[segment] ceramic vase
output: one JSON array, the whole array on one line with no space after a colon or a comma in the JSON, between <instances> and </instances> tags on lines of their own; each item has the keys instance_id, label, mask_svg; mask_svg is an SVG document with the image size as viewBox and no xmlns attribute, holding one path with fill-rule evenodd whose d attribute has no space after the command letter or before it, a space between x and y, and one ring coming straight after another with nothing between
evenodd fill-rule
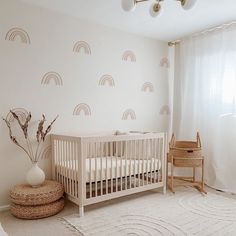
<instances>
[{"instance_id":1,"label":"ceramic vase","mask_svg":"<svg viewBox=\"0 0 236 236\"><path fill-rule=\"evenodd\" d=\"M33 187L38 187L44 183L45 179L45 174L43 170L39 167L37 161L35 164L34 162L31 168L28 172L26 176L27 183Z\"/></svg>"}]
</instances>

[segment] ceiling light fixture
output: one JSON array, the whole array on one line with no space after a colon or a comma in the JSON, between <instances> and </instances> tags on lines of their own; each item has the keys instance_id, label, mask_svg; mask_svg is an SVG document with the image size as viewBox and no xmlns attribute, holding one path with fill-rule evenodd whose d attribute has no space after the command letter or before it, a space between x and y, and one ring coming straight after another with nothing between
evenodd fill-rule
<instances>
[{"instance_id":1,"label":"ceiling light fixture","mask_svg":"<svg viewBox=\"0 0 236 236\"><path fill-rule=\"evenodd\" d=\"M148 0L121 0L121 4L124 11L134 11L138 3L150 1ZM156 0L156 2L152 4L151 4L149 13L152 17L156 17L156 16L160 15L162 8L160 3L164 1L165 0ZM175 1L179 1L184 10L188 10L194 7L195 4L197 0L177 0Z\"/></svg>"}]
</instances>

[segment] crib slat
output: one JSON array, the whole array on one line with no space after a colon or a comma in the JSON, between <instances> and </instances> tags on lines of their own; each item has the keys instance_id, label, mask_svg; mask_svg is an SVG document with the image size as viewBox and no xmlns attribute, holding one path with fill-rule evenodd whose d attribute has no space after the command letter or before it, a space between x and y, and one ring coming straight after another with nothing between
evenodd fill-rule
<instances>
[{"instance_id":1,"label":"crib slat","mask_svg":"<svg viewBox=\"0 0 236 236\"><path fill-rule=\"evenodd\" d=\"M57 147L58 149L57 144L57 140L55 139L52 140L52 146L53 144L52 148L53 148L52 154L52 158L55 160L53 160L54 164L53 169L54 167L54 176L56 181L58 181L58 164L59 166L58 161L58 154Z\"/></svg>"},{"instance_id":2,"label":"crib slat","mask_svg":"<svg viewBox=\"0 0 236 236\"><path fill-rule=\"evenodd\" d=\"M149 160L148 159L149 155L148 157L149 151L148 153L149 143L149 139L144 141L146 142L145 148L146 152L145 150L146 160L146 184L148 184L149 173L148 166L148 162Z\"/></svg>"},{"instance_id":3,"label":"crib slat","mask_svg":"<svg viewBox=\"0 0 236 236\"><path fill-rule=\"evenodd\" d=\"M62 164L61 162L62 166L62 175L63 183L65 190L66 191L67 191L67 187L65 183L65 173L64 175L65 169L64 156L65 156L64 147L64 141L62 141L62 146L61 144L62 149L62 153L61 158Z\"/></svg>"},{"instance_id":4,"label":"crib slat","mask_svg":"<svg viewBox=\"0 0 236 236\"><path fill-rule=\"evenodd\" d=\"M161 147L161 139L158 139L158 163L160 163ZM160 172L158 169L158 182L160 182Z\"/></svg>"},{"instance_id":5,"label":"crib slat","mask_svg":"<svg viewBox=\"0 0 236 236\"><path fill-rule=\"evenodd\" d=\"M93 156L91 145L89 142L87 145L88 150L87 155L87 156L89 164L89 198L92 198L92 154Z\"/></svg>"},{"instance_id":6,"label":"crib slat","mask_svg":"<svg viewBox=\"0 0 236 236\"><path fill-rule=\"evenodd\" d=\"M133 168L134 180L134 189L136 186L136 171L137 157L138 159L137 154L137 149L136 151L137 146L136 142L138 141L134 140L134 158L133 162L134 162Z\"/></svg>"},{"instance_id":7,"label":"crib slat","mask_svg":"<svg viewBox=\"0 0 236 236\"><path fill-rule=\"evenodd\" d=\"M74 142L72 142L71 145L71 149L72 161L71 159L72 163L72 171L71 169L72 173L71 171L72 179L72 194L75 198L74 185L75 187L74 178L74 171L75 173L74 166Z\"/></svg>"},{"instance_id":8,"label":"crib slat","mask_svg":"<svg viewBox=\"0 0 236 236\"><path fill-rule=\"evenodd\" d=\"M154 183L156 183L156 174L157 176L156 169L157 155L157 150L156 152L157 146L157 139L155 139L154 142L154 171L155 169L154 174Z\"/></svg>"},{"instance_id":9,"label":"crib slat","mask_svg":"<svg viewBox=\"0 0 236 236\"><path fill-rule=\"evenodd\" d=\"M123 152L124 148L123 150L124 146L123 148L123 142L120 142L120 150L121 148L120 153L120 189L122 192L123 188L123 167L122 169L123 161Z\"/></svg>"},{"instance_id":10,"label":"crib slat","mask_svg":"<svg viewBox=\"0 0 236 236\"><path fill-rule=\"evenodd\" d=\"M114 152L115 150L115 155L116 169L116 183L115 181L116 185L115 188L116 186L116 193L118 190L118 148L117 150L118 146L117 148L117 142L114 143L115 147L114 150L115 148ZM112 156L113 154L113 144L112 146Z\"/></svg>"},{"instance_id":11,"label":"crib slat","mask_svg":"<svg viewBox=\"0 0 236 236\"><path fill-rule=\"evenodd\" d=\"M162 142L161 144L162 140L160 139L158 139L158 163L162 162L161 161L161 155L162 149L161 151L162 146L161 148ZM159 169L158 174L158 182L162 181L161 180L161 172Z\"/></svg>"},{"instance_id":12,"label":"crib slat","mask_svg":"<svg viewBox=\"0 0 236 236\"><path fill-rule=\"evenodd\" d=\"M164 150L165 152L164 144L164 140L162 137L161 142L161 148L160 153L161 151L160 160L161 164L162 162L162 166L160 170L160 176L161 174L160 179L160 181L164 182L163 181L164 176L163 172L164 173L163 171L165 167L164 156Z\"/></svg>"},{"instance_id":13,"label":"crib slat","mask_svg":"<svg viewBox=\"0 0 236 236\"><path fill-rule=\"evenodd\" d=\"M64 141L64 149L63 162L65 163L64 166L64 173L65 179L66 189L69 194L68 178L68 172L67 174L68 168L67 169L68 164L68 160L66 160L67 150L67 141Z\"/></svg>"},{"instance_id":14,"label":"crib slat","mask_svg":"<svg viewBox=\"0 0 236 236\"><path fill-rule=\"evenodd\" d=\"M125 141L125 184L124 188L126 191L127 187L127 155L129 151L128 148L128 144L127 146L128 142L129 141Z\"/></svg>"},{"instance_id":15,"label":"crib slat","mask_svg":"<svg viewBox=\"0 0 236 236\"><path fill-rule=\"evenodd\" d=\"M60 141L61 145L61 154L60 158L61 164L60 162L61 166L61 180L64 187L65 188L64 182L63 169L63 141Z\"/></svg>"},{"instance_id":16,"label":"crib slat","mask_svg":"<svg viewBox=\"0 0 236 236\"><path fill-rule=\"evenodd\" d=\"M65 144L65 152L67 156L68 154L67 161L65 157L66 169L65 167L66 175L66 181L68 192L68 194L70 194L70 190L69 179L69 165L70 157L68 151L68 141L66 141Z\"/></svg>"},{"instance_id":17,"label":"crib slat","mask_svg":"<svg viewBox=\"0 0 236 236\"><path fill-rule=\"evenodd\" d=\"M79 163L78 158L78 146L77 142L73 143L76 145L74 145L75 151L74 149L75 153L74 151L75 157L75 174L74 172L75 178L75 194L78 199L78 183L79 185L78 180L78 169L79 171L78 166L78 161Z\"/></svg>"},{"instance_id":18,"label":"crib slat","mask_svg":"<svg viewBox=\"0 0 236 236\"><path fill-rule=\"evenodd\" d=\"M151 143L151 168L150 166L151 172L151 183L155 182L154 181L154 177L155 167L154 160L155 162L154 149L154 141L152 138Z\"/></svg>"},{"instance_id":19,"label":"crib slat","mask_svg":"<svg viewBox=\"0 0 236 236\"><path fill-rule=\"evenodd\" d=\"M142 187L144 184L144 172L145 174L144 169L144 163L145 149L145 140L142 140L142 146L141 144L142 150Z\"/></svg>"},{"instance_id":20,"label":"crib slat","mask_svg":"<svg viewBox=\"0 0 236 236\"><path fill-rule=\"evenodd\" d=\"M57 172L58 170L57 174L57 178L58 182L60 182L61 184L60 173L61 164L60 161L60 147L59 140L57 140Z\"/></svg>"},{"instance_id":21,"label":"crib slat","mask_svg":"<svg viewBox=\"0 0 236 236\"><path fill-rule=\"evenodd\" d=\"M67 176L66 180L68 187L68 193L71 194L70 187L70 154L68 146L69 145L69 141L66 141L65 145L65 149L66 155L68 155L66 162L66 178Z\"/></svg>"},{"instance_id":22,"label":"crib slat","mask_svg":"<svg viewBox=\"0 0 236 236\"><path fill-rule=\"evenodd\" d=\"M109 155L110 157L111 167L110 171L110 175L111 179L110 177L111 181L110 179L111 183L111 193L113 193L113 159L111 155Z\"/></svg>"},{"instance_id":23,"label":"crib slat","mask_svg":"<svg viewBox=\"0 0 236 236\"><path fill-rule=\"evenodd\" d=\"M71 151L72 151L71 145L71 141L69 141L68 144L68 149L70 157L69 167L68 172L69 170L69 179L70 193L72 196L72 155Z\"/></svg>"},{"instance_id":24,"label":"crib slat","mask_svg":"<svg viewBox=\"0 0 236 236\"><path fill-rule=\"evenodd\" d=\"M78 182L77 187L77 192L79 198L80 190L80 177L79 173L80 169L80 161L81 160L77 159L77 177L78 181L77 179ZM82 147L81 148L78 142L76 142L76 148L77 158L78 158L81 152L81 150L80 150Z\"/></svg>"},{"instance_id":25,"label":"crib slat","mask_svg":"<svg viewBox=\"0 0 236 236\"><path fill-rule=\"evenodd\" d=\"M71 148L70 144L71 146L71 141L68 141L67 144L67 150L69 154L69 158L68 169L68 175L69 189L70 194L72 195L72 190L71 175L71 170L72 168L71 163L72 165L71 160Z\"/></svg>"},{"instance_id":26,"label":"crib slat","mask_svg":"<svg viewBox=\"0 0 236 236\"><path fill-rule=\"evenodd\" d=\"M130 141L130 149L129 164L129 189L131 189L132 175L132 166L131 159L133 155L133 141Z\"/></svg>"},{"instance_id":27,"label":"crib slat","mask_svg":"<svg viewBox=\"0 0 236 236\"><path fill-rule=\"evenodd\" d=\"M105 179L106 185L106 194L108 194L108 158L109 144L107 141L105 144L106 150L105 150L106 164L106 181Z\"/></svg>"},{"instance_id":28,"label":"crib slat","mask_svg":"<svg viewBox=\"0 0 236 236\"><path fill-rule=\"evenodd\" d=\"M140 187L141 183L141 169L142 171L141 163L140 158L141 160L141 151L142 149L141 144L142 144L141 140L136 141L138 142L138 149L137 147L138 153L138 187Z\"/></svg>"},{"instance_id":29,"label":"crib slat","mask_svg":"<svg viewBox=\"0 0 236 236\"><path fill-rule=\"evenodd\" d=\"M93 157L95 162L95 197L97 197L97 190L98 192L97 184L97 180L98 182L97 177L97 157L96 159L97 155L96 156L97 152L97 144L95 141L94 146L94 153Z\"/></svg>"},{"instance_id":30,"label":"crib slat","mask_svg":"<svg viewBox=\"0 0 236 236\"><path fill-rule=\"evenodd\" d=\"M104 147L102 142L100 142L100 186L101 190L100 191L102 196L103 194L103 161L104 151L103 147Z\"/></svg>"}]
</instances>

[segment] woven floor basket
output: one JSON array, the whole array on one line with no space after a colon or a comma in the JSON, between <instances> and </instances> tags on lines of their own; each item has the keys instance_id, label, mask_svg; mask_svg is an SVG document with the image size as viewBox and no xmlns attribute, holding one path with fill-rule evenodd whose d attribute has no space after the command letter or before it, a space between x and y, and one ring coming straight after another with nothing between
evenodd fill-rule
<instances>
[{"instance_id":1,"label":"woven floor basket","mask_svg":"<svg viewBox=\"0 0 236 236\"><path fill-rule=\"evenodd\" d=\"M49 180L45 181L43 185L37 188L33 188L28 185L24 184L16 186L10 191L11 202L19 205L30 206L47 204L53 202L54 202L59 199L63 196L64 190L63 186L59 183L52 181L47 181Z\"/></svg>"},{"instance_id":2,"label":"woven floor basket","mask_svg":"<svg viewBox=\"0 0 236 236\"><path fill-rule=\"evenodd\" d=\"M48 217L56 214L61 211L64 207L64 198L62 198L52 203L47 204L43 205L35 206L27 206L19 205L12 203L11 208L11 213L15 216L22 219L38 219Z\"/></svg>"}]
</instances>

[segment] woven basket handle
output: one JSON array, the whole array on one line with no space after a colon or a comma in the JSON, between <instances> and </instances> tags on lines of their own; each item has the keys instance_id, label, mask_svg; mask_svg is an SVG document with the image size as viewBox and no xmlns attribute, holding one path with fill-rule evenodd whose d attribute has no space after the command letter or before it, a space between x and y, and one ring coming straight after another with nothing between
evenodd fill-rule
<instances>
[{"instance_id":1,"label":"woven basket handle","mask_svg":"<svg viewBox=\"0 0 236 236\"><path fill-rule=\"evenodd\" d=\"M175 139L176 141L175 136L173 132L170 143L170 147L174 147L175 141Z\"/></svg>"},{"instance_id":2,"label":"woven basket handle","mask_svg":"<svg viewBox=\"0 0 236 236\"><path fill-rule=\"evenodd\" d=\"M197 132L197 147L199 147L200 149L201 145L201 141L199 132Z\"/></svg>"}]
</instances>

